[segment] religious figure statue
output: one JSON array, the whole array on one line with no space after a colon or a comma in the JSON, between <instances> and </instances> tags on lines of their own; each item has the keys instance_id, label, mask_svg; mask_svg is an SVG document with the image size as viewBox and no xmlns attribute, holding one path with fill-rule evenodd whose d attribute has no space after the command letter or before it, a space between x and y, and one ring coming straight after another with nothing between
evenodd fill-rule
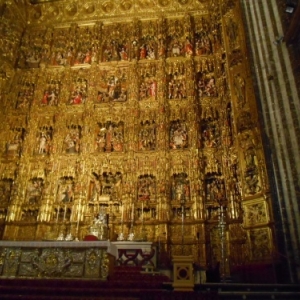
<instances>
[{"instance_id":1,"label":"religious figure statue","mask_svg":"<svg viewBox=\"0 0 300 300\"><path fill-rule=\"evenodd\" d=\"M90 234L96 236L99 240L103 240L107 239L108 230L107 225L108 227L108 217L103 210L100 210L100 211L97 217L96 216L91 227L90 228Z\"/></svg>"},{"instance_id":2,"label":"religious figure statue","mask_svg":"<svg viewBox=\"0 0 300 300\"><path fill-rule=\"evenodd\" d=\"M134 235L135 237L134 233L130 233L128 236L128 241L134 241Z\"/></svg>"},{"instance_id":3,"label":"religious figure statue","mask_svg":"<svg viewBox=\"0 0 300 300\"><path fill-rule=\"evenodd\" d=\"M246 99L246 90L245 81L243 77L242 77L239 73L234 76L234 84L235 92L238 100L238 104L241 108L242 107L245 105Z\"/></svg>"},{"instance_id":4,"label":"religious figure statue","mask_svg":"<svg viewBox=\"0 0 300 300\"><path fill-rule=\"evenodd\" d=\"M144 122L141 123L141 127L139 135L139 150L155 150L156 144L156 126L153 120L152 125L149 120L144 123Z\"/></svg>"},{"instance_id":5,"label":"religious figure statue","mask_svg":"<svg viewBox=\"0 0 300 300\"><path fill-rule=\"evenodd\" d=\"M189 37L186 37L185 44L185 49L184 47L185 53L185 54L188 58L189 57L193 55L193 46L191 42Z\"/></svg>"},{"instance_id":6,"label":"religious figure statue","mask_svg":"<svg viewBox=\"0 0 300 300\"><path fill-rule=\"evenodd\" d=\"M10 197L12 190L12 181L10 180L1 180L0 183L0 201L1 205L8 203L10 199Z\"/></svg>"},{"instance_id":7,"label":"religious figure statue","mask_svg":"<svg viewBox=\"0 0 300 300\"><path fill-rule=\"evenodd\" d=\"M211 147L209 148L217 147L220 143L220 134L218 130L217 124L206 124L206 125L203 129L202 133L203 141L203 145L206 147Z\"/></svg>"},{"instance_id":8,"label":"religious figure statue","mask_svg":"<svg viewBox=\"0 0 300 300\"><path fill-rule=\"evenodd\" d=\"M67 182L69 183L62 184L60 187L60 198L61 202L65 203L69 203L73 202L74 198L74 184L71 182Z\"/></svg>"},{"instance_id":9,"label":"religious figure statue","mask_svg":"<svg viewBox=\"0 0 300 300\"><path fill-rule=\"evenodd\" d=\"M144 176L140 176L138 182L138 200L143 201L150 201L153 196L154 196L155 186L155 181L152 175L144 175Z\"/></svg>"},{"instance_id":10,"label":"religious figure statue","mask_svg":"<svg viewBox=\"0 0 300 300\"><path fill-rule=\"evenodd\" d=\"M58 98L59 92L55 87L54 89L50 88L50 89L45 90L43 95L41 103L42 105L46 105L53 106L58 104Z\"/></svg>"},{"instance_id":11,"label":"religious figure statue","mask_svg":"<svg viewBox=\"0 0 300 300\"><path fill-rule=\"evenodd\" d=\"M101 178L98 174L94 173L93 172L94 177L92 182L91 183L92 187L90 195L89 201L94 202L100 201L99 200L99 196L100 196L102 191Z\"/></svg>"},{"instance_id":12,"label":"religious figure statue","mask_svg":"<svg viewBox=\"0 0 300 300\"><path fill-rule=\"evenodd\" d=\"M87 80L82 78L78 78L74 85L73 89L72 89L69 101L69 104L77 105L79 104L83 104L86 102L87 98Z\"/></svg>"},{"instance_id":13,"label":"religious figure statue","mask_svg":"<svg viewBox=\"0 0 300 300\"><path fill-rule=\"evenodd\" d=\"M9 155L15 156L19 155L21 151L22 137L22 133L18 131L17 131L14 135L12 139L6 143L6 154Z\"/></svg>"},{"instance_id":14,"label":"religious figure statue","mask_svg":"<svg viewBox=\"0 0 300 300\"><path fill-rule=\"evenodd\" d=\"M170 134L170 148L173 149L182 149L187 147L188 145L188 135L185 123L178 120L171 123Z\"/></svg>"},{"instance_id":15,"label":"religious figure statue","mask_svg":"<svg viewBox=\"0 0 300 300\"><path fill-rule=\"evenodd\" d=\"M113 102L123 102L127 101L127 89L125 71L117 74L119 75L110 75L105 71L101 71L103 72L99 74L101 79L99 83L99 87L98 91L97 98L94 103ZM118 72L116 70L114 73Z\"/></svg>"},{"instance_id":16,"label":"religious figure statue","mask_svg":"<svg viewBox=\"0 0 300 300\"><path fill-rule=\"evenodd\" d=\"M147 77L143 79L145 80L141 82L140 87L140 100L151 98L155 99L156 98L157 88L157 83L155 79Z\"/></svg>"},{"instance_id":17,"label":"religious figure statue","mask_svg":"<svg viewBox=\"0 0 300 300\"><path fill-rule=\"evenodd\" d=\"M245 133L242 137L241 142L241 146L244 151L244 157L247 170L248 169L253 169L257 167L257 163L256 152L254 141L250 134L249 133Z\"/></svg>"},{"instance_id":18,"label":"religious figure statue","mask_svg":"<svg viewBox=\"0 0 300 300\"><path fill-rule=\"evenodd\" d=\"M66 153L79 153L80 149L80 130L77 128L72 128L67 135L64 140L65 148Z\"/></svg>"},{"instance_id":19,"label":"religious figure statue","mask_svg":"<svg viewBox=\"0 0 300 300\"><path fill-rule=\"evenodd\" d=\"M98 124L100 128L97 133L95 140L95 145L96 149L94 150L101 152L119 152L123 151L124 143L124 126L123 122L115 123L110 121L103 124L102 123L98 123Z\"/></svg>"},{"instance_id":20,"label":"religious figure statue","mask_svg":"<svg viewBox=\"0 0 300 300\"><path fill-rule=\"evenodd\" d=\"M252 195L257 193L261 191L260 181L259 177L258 172L257 170L247 170L245 174L245 181L246 193Z\"/></svg>"},{"instance_id":21,"label":"religious figure statue","mask_svg":"<svg viewBox=\"0 0 300 300\"><path fill-rule=\"evenodd\" d=\"M226 197L225 184L223 179L221 178L214 178L208 182L206 186L207 194L207 200L213 203L213 205L217 207L224 204L227 200Z\"/></svg>"},{"instance_id":22,"label":"religious figure statue","mask_svg":"<svg viewBox=\"0 0 300 300\"><path fill-rule=\"evenodd\" d=\"M190 184L188 179L187 178L187 174L183 173L178 173L180 174L174 174L173 177L171 189L172 201L184 202L188 202L190 199Z\"/></svg>"},{"instance_id":23,"label":"religious figure statue","mask_svg":"<svg viewBox=\"0 0 300 300\"><path fill-rule=\"evenodd\" d=\"M36 205L38 204L42 194L43 185L43 181L42 180L38 178L35 178L31 180L29 185L27 189L28 197L28 201L30 205Z\"/></svg>"},{"instance_id":24,"label":"religious figure statue","mask_svg":"<svg viewBox=\"0 0 300 300\"><path fill-rule=\"evenodd\" d=\"M38 147L37 152L37 154L49 154L51 149L52 135L52 128L49 128L43 127L39 133L37 140Z\"/></svg>"}]
</instances>

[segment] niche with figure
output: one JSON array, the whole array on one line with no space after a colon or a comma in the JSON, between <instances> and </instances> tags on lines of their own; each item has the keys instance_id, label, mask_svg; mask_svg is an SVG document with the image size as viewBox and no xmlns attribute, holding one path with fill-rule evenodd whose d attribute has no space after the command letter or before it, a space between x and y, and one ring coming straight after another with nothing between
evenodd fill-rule
<instances>
[{"instance_id":1,"label":"niche with figure","mask_svg":"<svg viewBox=\"0 0 300 300\"><path fill-rule=\"evenodd\" d=\"M183 149L188 147L188 132L187 127L185 122L177 119L178 120L171 121L170 126L170 131L169 135L170 141L170 149Z\"/></svg>"},{"instance_id":2,"label":"niche with figure","mask_svg":"<svg viewBox=\"0 0 300 300\"><path fill-rule=\"evenodd\" d=\"M221 48L222 44L222 28L221 24L218 19L213 20L206 16L196 17L194 21L195 23L195 55L197 56L210 55L215 53Z\"/></svg>"},{"instance_id":3,"label":"niche with figure","mask_svg":"<svg viewBox=\"0 0 300 300\"><path fill-rule=\"evenodd\" d=\"M80 125L76 125L72 124L72 125L67 126L68 131L67 134L64 139L64 143L63 148L64 146L64 151L69 154L73 154L78 153L80 152L81 140L81 134L82 128Z\"/></svg>"},{"instance_id":4,"label":"niche with figure","mask_svg":"<svg viewBox=\"0 0 300 300\"><path fill-rule=\"evenodd\" d=\"M47 29L39 30L26 30L22 39L22 44L20 48L19 46L20 56L18 62L18 67L38 68L42 59L48 52L49 46L49 42L47 39Z\"/></svg>"},{"instance_id":5,"label":"niche with figure","mask_svg":"<svg viewBox=\"0 0 300 300\"><path fill-rule=\"evenodd\" d=\"M144 175L140 175L138 178L138 185L137 189L138 197L138 201L151 202L155 202L156 190L156 181L155 176L146 174Z\"/></svg>"},{"instance_id":6,"label":"niche with figure","mask_svg":"<svg viewBox=\"0 0 300 300\"><path fill-rule=\"evenodd\" d=\"M42 195L44 183L44 180L41 178L31 178L33 179L29 180L27 188L27 203L31 206L37 206L41 203L40 202Z\"/></svg>"},{"instance_id":7,"label":"niche with figure","mask_svg":"<svg viewBox=\"0 0 300 300\"><path fill-rule=\"evenodd\" d=\"M147 60L152 60L156 59L157 47L157 24L153 21L147 21L149 22L144 22L142 28L141 27L142 35L142 36L140 40L139 51L139 58L140 60L149 59Z\"/></svg>"},{"instance_id":8,"label":"niche with figure","mask_svg":"<svg viewBox=\"0 0 300 300\"><path fill-rule=\"evenodd\" d=\"M25 129L20 127L15 127L11 129L9 133L9 139L6 143L6 145L5 154L9 157L13 157L18 156L20 155L22 150L22 146L25 136Z\"/></svg>"},{"instance_id":9,"label":"niche with figure","mask_svg":"<svg viewBox=\"0 0 300 300\"><path fill-rule=\"evenodd\" d=\"M217 220L219 217L220 211L220 207L223 206L227 206L227 197L225 187L225 183L224 179L220 176L215 174L208 174L205 180L205 188L206 200L207 218L210 220Z\"/></svg>"},{"instance_id":10,"label":"niche with figure","mask_svg":"<svg viewBox=\"0 0 300 300\"><path fill-rule=\"evenodd\" d=\"M194 41L193 34L191 28L192 26L191 21L192 21L189 15L185 15L184 19L171 19L167 20L168 25L167 40L167 53L168 57L181 57L179 56L191 57L194 53Z\"/></svg>"},{"instance_id":11,"label":"niche with figure","mask_svg":"<svg viewBox=\"0 0 300 300\"><path fill-rule=\"evenodd\" d=\"M232 110L231 105L232 104L228 103L224 117L224 126L222 130L222 142L224 146L232 146L233 142L233 129Z\"/></svg>"},{"instance_id":12,"label":"niche with figure","mask_svg":"<svg viewBox=\"0 0 300 300\"><path fill-rule=\"evenodd\" d=\"M140 125L139 137L138 150L155 150L156 146L156 126L157 128L155 121L151 120L153 121L146 120L141 122Z\"/></svg>"},{"instance_id":13,"label":"niche with figure","mask_svg":"<svg viewBox=\"0 0 300 300\"><path fill-rule=\"evenodd\" d=\"M99 80L97 86L97 97L94 101L94 103L119 102L123 102L127 101L128 82L127 81L128 72L128 68L107 68L99 71L98 76Z\"/></svg>"},{"instance_id":14,"label":"niche with figure","mask_svg":"<svg viewBox=\"0 0 300 300\"><path fill-rule=\"evenodd\" d=\"M50 80L52 81L48 82L42 96L41 105L46 106L56 106L58 105L60 93L61 83L59 80Z\"/></svg>"},{"instance_id":15,"label":"niche with figure","mask_svg":"<svg viewBox=\"0 0 300 300\"><path fill-rule=\"evenodd\" d=\"M174 201L181 203L185 203L190 201L190 184L187 173L179 173L177 174L173 174L171 181L171 200Z\"/></svg>"},{"instance_id":16,"label":"niche with figure","mask_svg":"<svg viewBox=\"0 0 300 300\"><path fill-rule=\"evenodd\" d=\"M71 203L74 201L74 195L75 185L73 177L62 177L61 179L60 177L59 184L57 194L57 201L60 203L66 204Z\"/></svg>"},{"instance_id":17,"label":"niche with figure","mask_svg":"<svg viewBox=\"0 0 300 300\"><path fill-rule=\"evenodd\" d=\"M206 187L206 201L214 206L218 206L222 205L227 201L226 196L225 183L223 178L218 176L208 176L205 181Z\"/></svg>"},{"instance_id":18,"label":"niche with figure","mask_svg":"<svg viewBox=\"0 0 300 300\"><path fill-rule=\"evenodd\" d=\"M35 89L35 85L33 82L29 81L26 80L21 86L18 93L17 97L16 108L17 109L27 110L30 106L32 102Z\"/></svg>"},{"instance_id":19,"label":"niche with figure","mask_svg":"<svg viewBox=\"0 0 300 300\"><path fill-rule=\"evenodd\" d=\"M210 106L209 107L205 107L204 106L202 115L203 119L202 118L200 128L201 136L201 144L203 147L212 148L218 147L221 143L221 135L219 127L219 115L217 110Z\"/></svg>"},{"instance_id":20,"label":"niche with figure","mask_svg":"<svg viewBox=\"0 0 300 300\"><path fill-rule=\"evenodd\" d=\"M169 68L167 79L168 88L168 99L175 99L179 100L187 98L186 80L185 71L185 67L183 63L173 63L175 64L170 64L168 68Z\"/></svg>"},{"instance_id":21,"label":"niche with figure","mask_svg":"<svg viewBox=\"0 0 300 300\"><path fill-rule=\"evenodd\" d=\"M197 86L199 99L200 98L207 96L205 97L216 97L218 96L218 92L214 75L211 73L198 73L197 76Z\"/></svg>"},{"instance_id":22,"label":"niche with figure","mask_svg":"<svg viewBox=\"0 0 300 300\"><path fill-rule=\"evenodd\" d=\"M86 78L78 77L73 83L71 90L69 101L69 104L74 105L84 104L86 102L88 95L88 81Z\"/></svg>"},{"instance_id":23,"label":"niche with figure","mask_svg":"<svg viewBox=\"0 0 300 300\"><path fill-rule=\"evenodd\" d=\"M140 100L149 99L156 99L157 89L157 82L155 78L147 75L143 77L140 77L141 82L140 85L140 90L139 92L140 96Z\"/></svg>"},{"instance_id":24,"label":"niche with figure","mask_svg":"<svg viewBox=\"0 0 300 300\"><path fill-rule=\"evenodd\" d=\"M116 123L111 121L108 121L104 123L99 122L98 127L96 132L95 143L95 150L98 152L119 152L123 151L124 147L124 123L120 121L120 122Z\"/></svg>"},{"instance_id":25,"label":"niche with figure","mask_svg":"<svg viewBox=\"0 0 300 300\"><path fill-rule=\"evenodd\" d=\"M89 201L92 203L97 203L106 202L110 200L117 201L121 199L122 178L122 174L119 172L111 173L113 172L103 172L102 174L94 172L92 174L92 178L90 182L89 193Z\"/></svg>"},{"instance_id":26,"label":"niche with figure","mask_svg":"<svg viewBox=\"0 0 300 300\"><path fill-rule=\"evenodd\" d=\"M182 217L183 212L185 217L190 217L191 215L190 186L190 182L186 173L182 172L182 173L174 173L171 179L171 195L172 218L178 218Z\"/></svg>"},{"instance_id":27,"label":"niche with figure","mask_svg":"<svg viewBox=\"0 0 300 300\"><path fill-rule=\"evenodd\" d=\"M119 61L128 61L130 54L130 38L132 31L131 24L124 24L116 23L114 24L107 25L103 27L103 37L105 37L102 48L102 62Z\"/></svg>"},{"instance_id":28,"label":"niche with figure","mask_svg":"<svg viewBox=\"0 0 300 300\"><path fill-rule=\"evenodd\" d=\"M13 180L11 179L2 179L0 182L0 206L5 206L9 203L12 190Z\"/></svg>"},{"instance_id":29,"label":"niche with figure","mask_svg":"<svg viewBox=\"0 0 300 300\"><path fill-rule=\"evenodd\" d=\"M142 220L142 221L156 218L156 180L155 176L147 174L143 174L145 175L141 175L138 177L137 188L137 197L138 201L137 214L138 219Z\"/></svg>"},{"instance_id":30,"label":"niche with figure","mask_svg":"<svg viewBox=\"0 0 300 300\"><path fill-rule=\"evenodd\" d=\"M77 26L74 31L74 35L76 42L74 47L69 47L68 56L66 57L70 60L69 64L74 65L86 64L90 64L97 61L98 51L98 43L97 39L99 38L99 29L96 24L96 26ZM84 39L82 38L84 35Z\"/></svg>"},{"instance_id":31,"label":"niche with figure","mask_svg":"<svg viewBox=\"0 0 300 300\"><path fill-rule=\"evenodd\" d=\"M53 31L53 35L51 51L51 56L49 60L49 64L53 66L61 66L70 65L70 54L73 49L72 47L74 36L74 35L71 28L58 28Z\"/></svg>"},{"instance_id":32,"label":"niche with figure","mask_svg":"<svg viewBox=\"0 0 300 300\"><path fill-rule=\"evenodd\" d=\"M53 134L53 130L52 126L42 126L39 128L39 132L37 134L37 146L35 152L36 154L41 155L50 154L51 150Z\"/></svg>"}]
</instances>

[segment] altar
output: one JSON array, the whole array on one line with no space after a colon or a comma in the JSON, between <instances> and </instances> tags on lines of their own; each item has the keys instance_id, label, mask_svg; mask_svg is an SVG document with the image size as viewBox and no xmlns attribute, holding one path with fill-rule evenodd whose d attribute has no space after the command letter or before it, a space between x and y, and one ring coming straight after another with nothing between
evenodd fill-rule
<instances>
[{"instance_id":1,"label":"altar","mask_svg":"<svg viewBox=\"0 0 300 300\"><path fill-rule=\"evenodd\" d=\"M109 270L109 263L110 241L95 241L91 242L77 241L0 241L0 277L11 278L80 278L89 279L93 278L97 279L106 280Z\"/></svg>"},{"instance_id":2,"label":"altar","mask_svg":"<svg viewBox=\"0 0 300 300\"><path fill-rule=\"evenodd\" d=\"M140 266L147 265L156 266L156 251L151 242L142 242L128 241L112 242L108 241L0 241L0 277L11 278L52 278L95 279L106 280L112 264L122 266Z\"/></svg>"}]
</instances>

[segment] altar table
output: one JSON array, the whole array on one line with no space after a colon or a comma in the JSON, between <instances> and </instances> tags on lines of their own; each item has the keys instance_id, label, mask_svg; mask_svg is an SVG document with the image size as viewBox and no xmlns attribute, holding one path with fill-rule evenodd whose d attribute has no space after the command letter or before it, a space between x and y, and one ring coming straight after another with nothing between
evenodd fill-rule
<instances>
[{"instance_id":1,"label":"altar table","mask_svg":"<svg viewBox=\"0 0 300 300\"><path fill-rule=\"evenodd\" d=\"M95 241L91 242L73 241L0 241L0 277L15 278L85 278L95 278L103 280L107 279L109 268L109 259L108 254L110 251L110 241Z\"/></svg>"},{"instance_id":2,"label":"altar table","mask_svg":"<svg viewBox=\"0 0 300 300\"><path fill-rule=\"evenodd\" d=\"M156 252L151 242L119 241L121 242L99 241L0 241L0 277L11 278L81 278L92 278L106 280L109 272L110 262L110 257L114 256L117 265L128 265L141 266L151 264L154 268L156 265Z\"/></svg>"}]
</instances>

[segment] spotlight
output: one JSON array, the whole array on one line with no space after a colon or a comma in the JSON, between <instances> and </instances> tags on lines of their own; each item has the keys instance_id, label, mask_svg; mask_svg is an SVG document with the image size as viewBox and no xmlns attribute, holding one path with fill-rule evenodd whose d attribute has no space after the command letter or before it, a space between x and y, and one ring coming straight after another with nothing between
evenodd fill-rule
<instances>
[{"instance_id":1,"label":"spotlight","mask_svg":"<svg viewBox=\"0 0 300 300\"><path fill-rule=\"evenodd\" d=\"M291 5L287 5L285 11L286 12L292 14L294 11L294 7Z\"/></svg>"},{"instance_id":2,"label":"spotlight","mask_svg":"<svg viewBox=\"0 0 300 300\"><path fill-rule=\"evenodd\" d=\"M296 6L293 0L287 0L286 3L285 13L286 12L292 14L294 11Z\"/></svg>"}]
</instances>

